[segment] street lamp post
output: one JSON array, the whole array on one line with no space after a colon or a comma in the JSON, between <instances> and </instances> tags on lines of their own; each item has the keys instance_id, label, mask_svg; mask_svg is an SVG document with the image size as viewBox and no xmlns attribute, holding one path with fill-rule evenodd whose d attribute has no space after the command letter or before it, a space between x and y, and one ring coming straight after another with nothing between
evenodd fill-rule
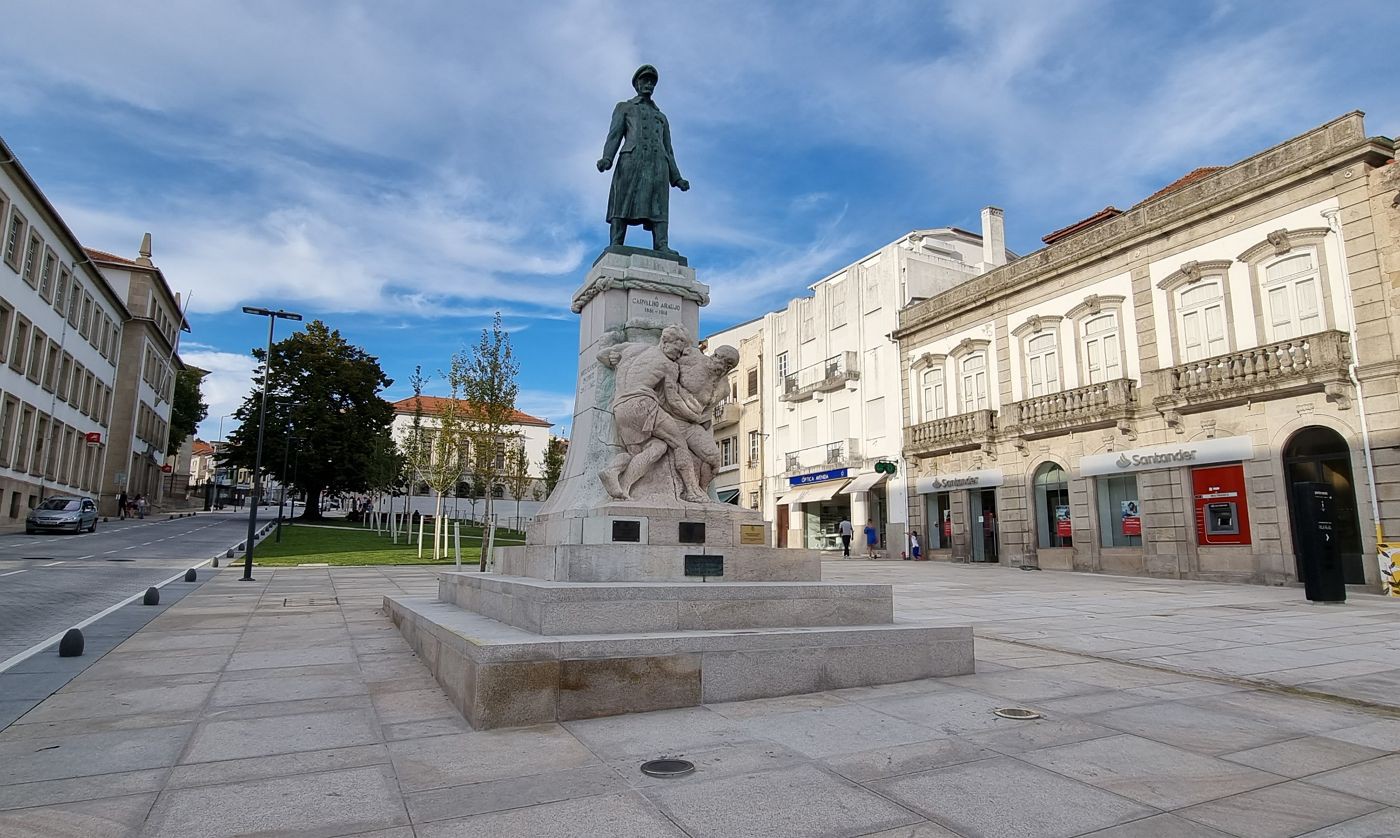
<instances>
[{"instance_id":1,"label":"street lamp post","mask_svg":"<svg viewBox=\"0 0 1400 838\"><path fill-rule=\"evenodd\" d=\"M240 581L253 581L252 570L258 501L260 497L260 472L266 420L266 412L271 372L271 356L276 319L287 319L293 321L302 321L302 315L286 311L244 306L242 312L267 317L269 325L267 349L264 366L264 376L254 468L251 475L251 490L249 517L245 547L244 573Z\"/></svg>"}]
</instances>

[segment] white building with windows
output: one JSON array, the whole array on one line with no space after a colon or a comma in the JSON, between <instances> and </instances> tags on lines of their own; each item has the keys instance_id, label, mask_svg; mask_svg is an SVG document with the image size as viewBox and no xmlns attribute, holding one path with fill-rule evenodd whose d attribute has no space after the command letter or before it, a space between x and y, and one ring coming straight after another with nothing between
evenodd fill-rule
<instances>
[{"instance_id":1,"label":"white building with windows","mask_svg":"<svg viewBox=\"0 0 1400 838\"><path fill-rule=\"evenodd\" d=\"M1305 560L1322 516L1311 504L1325 495L1333 579L1340 584L1379 585L1378 535L1400 527L1400 295L1400 173L1391 139L1365 136L1361 113L1352 113L1228 167L1198 168L1123 213L1111 207L1044 238L1047 247L907 308L896 330L905 395L908 517L923 533L930 558L1037 565L1044 568L1283 584L1306 580Z\"/></svg>"},{"instance_id":2,"label":"white building with windows","mask_svg":"<svg viewBox=\"0 0 1400 838\"><path fill-rule=\"evenodd\" d=\"M729 374L729 395L712 409L711 427L720 453L720 466L710 487L711 493L720 501L750 508L759 508L762 486L760 457L762 425L762 405L761 379L763 318L757 318L711 335L701 340L701 349L712 352L717 346L728 345L739 351L739 364Z\"/></svg>"},{"instance_id":3,"label":"white building with windows","mask_svg":"<svg viewBox=\"0 0 1400 838\"><path fill-rule=\"evenodd\" d=\"M0 142L0 276L6 277L0 284L0 529L22 527L28 511L44 497L57 494L97 495L104 483L103 464L107 450L119 356L121 325L128 315L124 305L85 254L79 242L4 141Z\"/></svg>"},{"instance_id":4,"label":"white building with windows","mask_svg":"<svg viewBox=\"0 0 1400 838\"><path fill-rule=\"evenodd\" d=\"M528 460L531 487L520 499L532 498L536 484L541 481L544 456L553 424L547 420L516 410L498 447L496 468L501 470L496 485L484 488L492 493L493 497L515 499L508 489L508 482L504 477L508 453L511 446L522 445ZM393 439L402 447L408 438L417 412L424 428L430 431L437 425L437 417L447 399L433 396L407 397L393 403L394 415L390 428ZM470 475L464 475L456 493L456 497L467 497L470 492ZM425 483L414 487L414 495L431 499L436 496ZM469 403L459 403L469 407Z\"/></svg>"},{"instance_id":5,"label":"white building with windows","mask_svg":"<svg viewBox=\"0 0 1400 838\"><path fill-rule=\"evenodd\" d=\"M1000 209L983 210L983 236L951 227L916 230L811 284L811 295L793 300L783 309L763 317L763 384L763 507L779 546L831 549L839 545L837 524L848 516L858 532L870 521L879 532L882 551L895 558L907 548L908 510L906 482L873 469L881 460L895 464L897 476L904 473L902 450L903 411L900 354L892 334L899 326L899 311L908 304L954 288L1007 259ZM975 386L965 390L971 405L984 404L990 391L990 362L978 377L970 360L965 368Z\"/></svg>"}]
</instances>

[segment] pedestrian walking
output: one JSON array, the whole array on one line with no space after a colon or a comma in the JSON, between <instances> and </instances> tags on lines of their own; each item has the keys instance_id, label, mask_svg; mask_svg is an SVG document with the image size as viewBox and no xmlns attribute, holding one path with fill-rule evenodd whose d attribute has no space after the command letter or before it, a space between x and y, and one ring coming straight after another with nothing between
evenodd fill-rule
<instances>
[{"instance_id":1,"label":"pedestrian walking","mask_svg":"<svg viewBox=\"0 0 1400 838\"><path fill-rule=\"evenodd\" d=\"M911 548L910 552L912 561L919 561L921 557L921 548L919 540L919 536L916 530L911 530L910 536Z\"/></svg>"},{"instance_id":2,"label":"pedestrian walking","mask_svg":"<svg viewBox=\"0 0 1400 838\"><path fill-rule=\"evenodd\" d=\"M138 516L140 519L144 519L148 504L143 494L138 494L136 497L135 504Z\"/></svg>"},{"instance_id":3,"label":"pedestrian walking","mask_svg":"<svg viewBox=\"0 0 1400 838\"><path fill-rule=\"evenodd\" d=\"M838 525L838 530L842 544L843 554L845 558L850 558L850 546L853 535L853 526L849 519L849 516L844 516Z\"/></svg>"},{"instance_id":4,"label":"pedestrian walking","mask_svg":"<svg viewBox=\"0 0 1400 838\"><path fill-rule=\"evenodd\" d=\"M877 549L879 536L878 531L874 525L873 520L868 520L863 532L865 536L869 560L877 560Z\"/></svg>"},{"instance_id":5,"label":"pedestrian walking","mask_svg":"<svg viewBox=\"0 0 1400 838\"><path fill-rule=\"evenodd\" d=\"M118 516L119 520L127 517L129 499L125 491L124 491L119 494L117 501L118 511Z\"/></svg>"}]
</instances>

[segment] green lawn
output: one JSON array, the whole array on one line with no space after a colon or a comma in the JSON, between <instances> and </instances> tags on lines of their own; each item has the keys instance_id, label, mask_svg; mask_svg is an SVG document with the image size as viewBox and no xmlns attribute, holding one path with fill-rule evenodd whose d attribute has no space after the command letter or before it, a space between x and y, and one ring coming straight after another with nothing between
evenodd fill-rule
<instances>
[{"instance_id":1,"label":"green lawn","mask_svg":"<svg viewBox=\"0 0 1400 838\"><path fill-rule=\"evenodd\" d=\"M328 527L305 525L283 526L281 543L270 537L257 546L254 557L255 564L263 566L293 566L305 564L353 565L432 564L447 566L455 564L455 556L449 547L449 559L433 563L428 557L431 553L431 533L425 533L423 560L418 559L416 542L393 544L388 535L377 535L371 530L341 526ZM479 561L481 528L463 526L462 531L462 562L475 565ZM504 546L523 543L523 534L511 530L497 529L497 544Z\"/></svg>"}]
</instances>

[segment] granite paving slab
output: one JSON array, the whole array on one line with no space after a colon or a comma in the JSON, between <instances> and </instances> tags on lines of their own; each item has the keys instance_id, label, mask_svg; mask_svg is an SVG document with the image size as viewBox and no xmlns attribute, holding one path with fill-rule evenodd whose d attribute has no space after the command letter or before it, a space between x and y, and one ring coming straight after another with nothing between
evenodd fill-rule
<instances>
[{"instance_id":1,"label":"granite paving slab","mask_svg":"<svg viewBox=\"0 0 1400 838\"><path fill-rule=\"evenodd\" d=\"M1020 759L1092 785L1163 810L1171 810L1280 782L1282 778L1277 775L1134 736L1123 735L1052 747L1021 754Z\"/></svg>"},{"instance_id":2,"label":"granite paving slab","mask_svg":"<svg viewBox=\"0 0 1400 838\"><path fill-rule=\"evenodd\" d=\"M1241 838L1289 838L1368 814L1382 808L1379 803L1324 789L1301 782L1289 782L1212 801L1176 811L1178 815L1216 828Z\"/></svg>"},{"instance_id":3,"label":"granite paving slab","mask_svg":"<svg viewBox=\"0 0 1400 838\"><path fill-rule=\"evenodd\" d=\"M797 766L700 782L657 785L642 792L693 838L849 838L922 821L915 813L852 783L812 766Z\"/></svg>"},{"instance_id":4,"label":"granite paving slab","mask_svg":"<svg viewBox=\"0 0 1400 838\"><path fill-rule=\"evenodd\" d=\"M1155 810L1119 796L1007 757L1001 757L872 782L868 786L966 838L1067 838L1155 814Z\"/></svg>"}]
</instances>

